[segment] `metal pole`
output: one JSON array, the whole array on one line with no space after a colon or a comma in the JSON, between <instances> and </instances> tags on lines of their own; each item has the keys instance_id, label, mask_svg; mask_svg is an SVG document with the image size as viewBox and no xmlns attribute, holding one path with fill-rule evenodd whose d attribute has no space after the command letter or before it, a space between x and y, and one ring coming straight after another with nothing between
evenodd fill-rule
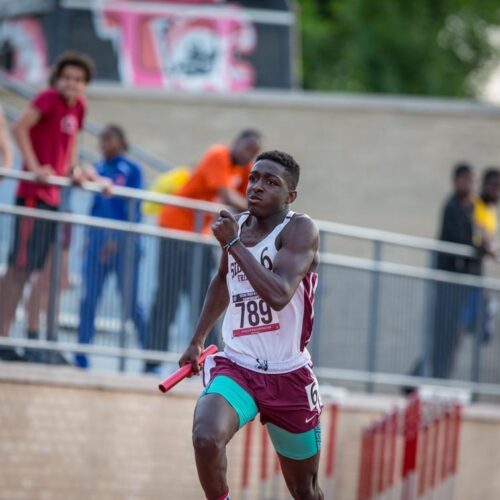
<instances>
[{"instance_id":1,"label":"metal pole","mask_svg":"<svg viewBox=\"0 0 500 500\"><path fill-rule=\"evenodd\" d=\"M481 353L481 346L485 316L485 293L482 288L478 288L477 293L478 293L477 308L477 314L473 347L471 369L471 382L479 382L480 377ZM471 395L473 400L477 400L477 394L475 393Z\"/></svg>"},{"instance_id":2,"label":"metal pole","mask_svg":"<svg viewBox=\"0 0 500 500\"><path fill-rule=\"evenodd\" d=\"M120 338L119 343L121 349L125 349L127 345L126 339L127 331L126 327L128 319L131 318L132 296L133 276L135 253L135 234L128 232L125 237L124 257L122 262L123 268L118 271L123 273L123 283L121 311L120 322ZM127 205L127 212L128 221L131 222L135 219L136 200L129 199ZM124 373L126 365L126 358L120 355L119 366L119 370Z\"/></svg>"},{"instance_id":3,"label":"metal pole","mask_svg":"<svg viewBox=\"0 0 500 500\"><path fill-rule=\"evenodd\" d=\"M63 249L64 234L63 234L65 223L59 221L54 223L56 224L56 234L53 246L52 259L52 263L49 287L49 297L47 311L47 340L56 342L58 338L58 306L60 289L61 275L61 268ZM69 208L70 187L63 187L61 190L61 199L60 212L67 212ZM56 351L48 352L49 360L54 357Z\"/></svg>"},{"instance_id":4,"label":"metal pole","mask_svg":"<svg viewBox=\"0 0 500 500\"><path fill-rule=\"evenodd\" d=\"M192 255L192 268L190 284L191 294L190 300L191 304L191 308L190 321L191 321L190 330L193 332L198 311L200 310L200 293L202 268L203 254L204 249L201 243L190 243L195 246ZM199 210L195 210L195 233L201 233L204 213Z\"/></svg>"},{"instance_id":5,"label":"metal pole","mask_svg":"<svg viewBox=\"0 0 500 500\"><path fill-rule=\"evenodd\" d=\"M315 317L313 335L311 341L311 354L314 364L318 365L321 363L320 356L320 344L319 335L321 328L323 317L323 296L325 292L324 282L326 278L324 274L325 267L320 260L318 268L318 283L315 296L314 311L314 319ZM325 244L326 236L320 229L319 251L320 257L325 249Z\"/></svg>"},{"instance_id":6,"label":"metal pole","mask_svg":"<svg viewBox=\"0 0 500 500\"><path fill-rule=\"evenodd\" d=\"M379 293L380 285L380 272L377 270L373 270L371 277L370 292L369 315L367 351L367 371L370 373L374 373L376 369L376 352L378 336ZM380 262L382 257L382 242L375 240L373 243L373 259L376 264ZM366 390L371 393L374 389L374 385L372 381L368 381L366 385Z\"/></svg>"},{"instance_id":7,"label":"metal pole","mask_svg":"<svg viewBox=\"0 0 500 500\"><path fill-rule=\"evenodd\" d=\"M443 286L442 284L430 281L426 283L424 287L425 291L424 326L424 332L422 340L422 371L419 375L426 377L431 377L431 359L432 355L435 314L434 315L436 296L436 286ZM435 267L437 256L436 252L430 250L429 256L428 267L433 270Z\"/></svg>"}]
</instances>

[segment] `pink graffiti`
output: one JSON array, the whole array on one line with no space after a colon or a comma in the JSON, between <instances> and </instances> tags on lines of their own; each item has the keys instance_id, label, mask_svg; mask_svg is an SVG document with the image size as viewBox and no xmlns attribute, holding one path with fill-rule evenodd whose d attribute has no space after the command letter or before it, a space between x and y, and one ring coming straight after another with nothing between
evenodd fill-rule
<instances>
[{"instance_id":1,"label":"pink graffiti","mask_svg":"<svg viewBox=\"0 0 500 500\"><path fill-rule=\"evenodd\" d=\"M225 6L217 10L217 16L203 9L193 16L193 11L186 5L184 9L174 4L211 4L216 2L189 0L174 2L149 2L148 10L138 8L139 1L107 0L94 12L99 36L113 40L119 61L121 79L124 84L136 87L168 88L182 90L243 91L253 87L255 78L254 70L251 64L241 59L242 55L250 54L255 48L255 30L252 24L244 19L244 11L233 6Z\"/></svg>"},{"instance_id":2,"label":"pink graffiti","mask_svg":"<svg viewBox=\"0 0 500 500\"><path fill-rule=\"evenodd\" d=\"M48 67L47 49L43 32L40 22L36 18L27 17L10 20L6 20L0 23L0 44L10 46L12 51L13 61L13 66L12 70L8 72L8 76L26 83L33 84L37 84L42 82L46 79Z\"/></svg>"}]
</instances>

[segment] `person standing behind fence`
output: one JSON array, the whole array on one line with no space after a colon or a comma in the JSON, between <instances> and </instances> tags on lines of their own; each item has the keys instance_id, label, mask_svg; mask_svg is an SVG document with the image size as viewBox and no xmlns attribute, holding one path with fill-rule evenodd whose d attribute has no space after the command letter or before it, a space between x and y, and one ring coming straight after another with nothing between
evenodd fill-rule
<instances>
[{"instance_id":1,"label":"person standing behind fence","mask_svg":"<svg viewBox=\"0 0 500 500\"><path fill-rule=\"evenodd\" d=\"M460 340L462 327L461 318L469 288L459 284L443 282L436 282L433 331L432 335L431 376L438 378L448 378L451 374L456 353ZM473 201L474 175L472 168L467 164L458 164L455 168L453 174L453 193L446 202L443 211L439 239L443 241L472 246L476 246L474 240L475 229L473 217L474 207ZM478 257L475 258L443 253L437 253L436 269L444 271L465 274L477 274L480 257L480 251L477 247Z\"/></svg>"},{"instance_id":2,"label":"person standing behind fence","mask_svg":"<svg viewBox=\"0 0 500 500\"><path fill-rule=\"evenodd\" d=\"M86 109L85 92L93 73L93 63L87 56L72 52L63 55L56 63L50 78L50 88L39 93L28 106L13 128L13 133L23 159L23 169L35 173L40 183L19 182L16 203L20 207L36 208L55 212L60 204L60 188L43 183L50 175L69 176L76 182L81 182L81 171L76 167L77 153L77 133L82 128ZM42 269L55 238L55 223L42 220L18 217L16 221L15 230L7 271L0 281L0 336L7 336L25 285L33 272ZM13 349L3 348L0 352L0 359L14 361L23 359Z\"/></svg>"},{"instance_id":3,"label":"person standing behind fence","mask_svg":"<svg viewBox=\"0 0 500 500\"><path fill-rule=\"evenodd\" d=\"M493 240L498 231L497 207L500 196L500 170L493 167L486 169L483 174L480 195L474 199L473 217L475 228L474 243L480 250L480 256L497 258L497 252L494 247ZM494 313L493 303L488 294L478 288L471 288L468 294L462 320L462 327L469 332L474 332L480 335L481 342L488 342L492 334L492 321ZM484 258L477 260L475 274L482 275L484 271Z\"/></svg>"},{"instance_id":4,"label":"person standing behind fence","mask_svg":"<svg viewBox=\"0 0 500 500\"><path fill-rule=\"evenodd\" d=\"M186 185L190 178L192 173L190 168L186 166L178 166L156 177L148 190L150 193L172 195L180 191L180 189ZM151 201L143 201L142 206L142 213L146 216L150 216L159 217L163 208L162 204Z\"/></svg>"},{"instance_id":5,"label":"person standing behind fence","mask_svg":"<svg viewBox=\"0 0 500 500\"><path fill-rule=\"evenodd\" d=\"M94 339L96 310L106 281L113 272L116 276L118 288L122 301L122 306L133 321L137 330L141 347L146 347L147 326L144 311L138 300L138 275L141 253L139 241L135 236L132 245L130 261L126 260L126 245L130 242L127 233L113 230L89 227L86 236L82 275L82 297L80 305L80 322L78 330L79 343L90 344ZM114 185L142 189L143 184L141 167L124 156L128 148L127 138L122 128L116 125L107 125L100 135L100 146L104 159L95 165L95 170L85 171L86 178L93 181L108 179ZM116 196L95 195L90 215L115 220L139 222L141 218L140 205L138 201ZM87 356L83 354L75 354L75 363L82 368L87 368L89 364ZM128 303L124 295L126 287L125 283L127 274L130 278L130 290Z\"/></svg>"},{"instance_id":6,"label":"person standing behind fence","mask_svg":"<svg viewBox=\"0 0 500 500\"><path fill-rule=\"evenodd\" d=\"M244 195L252 162L261 149L261 135L259 131L250 129L241 132L230 146L222 145L215 145L210 148L196 167L186 185L179 190L178 196L204 201L221 202L239 211L246 209L247 205ZM174 321L181 293L189 290L192 278L194 246L178 240L162 238L160 242L158 273L158 285L152 309L149 342L149 348L156 350L168 350L169 344L168 339L170 326ZM166 206L160 215L159 222L161 227L178 230L208 234L213 216L201 213L198 220L194 210L170 206ZM212 247L203 244L200 283L200 289L196 291L200 308L206 290L211 279L212 269ZM146 362L145 372L153 371L161 364L157 362ZM191 315L196 315L199 311L191 311Z\"/></svg>"},{"instance_id":7,"label":"person standing behind fence","mask_svg":"<svg viewBox=\"0 0 500 500\"><path fill-rule=\"evenodd\" d=\"M492 257L496 257L496 252L493 244L493 240L497 233L498 227L498 220L497 216L498 204L500 197L500 169L494 167L490 167L485 170L482 177L481 190L480 194L474 201L474 220L476 227L475 241L477 246L483 248L484 254ZM478 273L482 274L484 266L480 265Z\"/></svg>"}]
</instances>

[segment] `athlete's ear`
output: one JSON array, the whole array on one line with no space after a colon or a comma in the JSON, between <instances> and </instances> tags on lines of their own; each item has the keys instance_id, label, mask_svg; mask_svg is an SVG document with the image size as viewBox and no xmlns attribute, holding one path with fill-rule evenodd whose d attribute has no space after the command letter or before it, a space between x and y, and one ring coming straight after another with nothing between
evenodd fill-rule
<instances>
[{"instance_id":1,"label":"athlete's ear","mask_svg":"<svg viewBox=\"0 0 500 500\"><path fill-rule=\"evenodd\" d=\"M288 193L287 202L289 204L293 203L296 200L297 196L297 191L291 191L291 189Z\"/></svg>"}]
</instances>

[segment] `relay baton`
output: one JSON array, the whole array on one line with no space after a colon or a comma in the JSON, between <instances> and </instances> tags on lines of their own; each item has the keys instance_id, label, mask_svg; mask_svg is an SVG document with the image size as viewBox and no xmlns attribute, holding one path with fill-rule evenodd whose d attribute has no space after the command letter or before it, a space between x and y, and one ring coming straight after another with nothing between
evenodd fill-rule
<instances>
[{"instance_id":1,"label":"relay baton","mask_svg":"<svg viewBox=\"0 0 500 500\"><path fill-rule=\"evenodd\" d=\"M178 369L163 381L159 386L159 390L163 393L167 392L185 378L192 375L192 364L188 363ZM205 349L200 356L198 362L201 367L208 356L216 353L218 350L217 346L212 344Z\"/></svg>"}]
</instances>

